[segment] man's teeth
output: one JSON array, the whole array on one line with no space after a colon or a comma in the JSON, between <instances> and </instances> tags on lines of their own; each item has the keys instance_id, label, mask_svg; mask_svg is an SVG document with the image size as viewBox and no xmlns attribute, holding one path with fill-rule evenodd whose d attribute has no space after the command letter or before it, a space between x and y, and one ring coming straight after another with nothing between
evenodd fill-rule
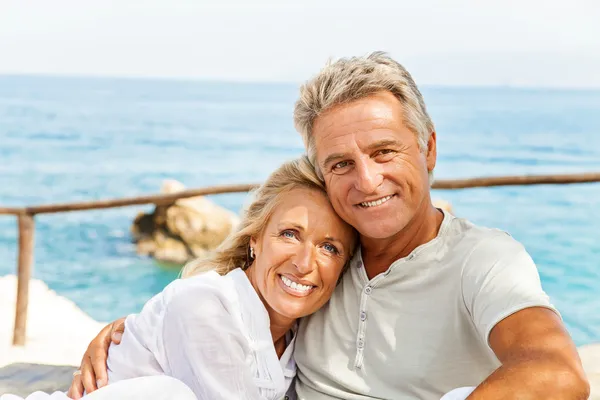
<instances>
[{"instance_id":1,"label":"man's teeth","mask_svg":"<svg viewBox=\"0 0 600 400\"><path fill-rule=\"evenodd\" d=\"M284 283L287 286L297 291L304 292L306 292L310 290L314 286L310 286L297 283L282 275L281 274L281 279Z\"/></svg>"},{"instance_id":2,"label":"man's teeth","mask_svg":"<svg viewBox=\"0 0 600 400\"><path fill-rule=\"evenodd\" d=\"M366 207L372 207L380 205L386 202L392 198L393 196L394 195L389 195L378 200L370 202L366 202L360 203L361 206Z\"/></svg>"}]
</instances>

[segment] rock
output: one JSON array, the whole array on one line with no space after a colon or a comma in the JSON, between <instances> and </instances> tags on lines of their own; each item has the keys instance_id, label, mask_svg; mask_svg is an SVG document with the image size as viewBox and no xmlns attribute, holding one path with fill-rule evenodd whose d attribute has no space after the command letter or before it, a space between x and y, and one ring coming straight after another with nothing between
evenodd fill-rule
<instances>
[{"instance_id":1,"label":"rock","mask_svg":"<svg viewBox=\"0 0 600 400\"><path fill-rule=\"evenodd\" d=\"M12 341L15 316L17 287L17 278L14 274L0 277L0 334L0 367L14 363L26 363L80 366L81 358L90 342L106 324L96 321L83 311L72 301L59 295L48 287L45 282L35 279L29 280L29 298L27 316L27 331L25 346L13 346ZM3 375L0 371L0 382ZM0 395L4 392L0 388Z\"/></svg>"},{"instance_id":2,"label":"rock","mask_svg":"<svg viewBox=\"0 0 600 400\"><path fill-rule=\"evenodd\" d=\"M137 246L137 254L150 256L160 261L178 264L183 264L192 259L201 257L218 246L240 222L238 216L230 211L219 206L202 196L181 199L168 206L156 206L152 213L141 213L136 216L131 228L132 237ZM170 194L185 190L184 184L174 180L166 180L161 187L161 193Z\"/></svg>"},{"instance_id":3,"label":"rock","mask_svg":"<svg viewBox=\"0 0 600 400\"><path fill-rule=\"evenodd\" d=\"M169 232L182 238L185 243L211 249L217 247L230 232L235 225L239 222L237 216L207 200L206 198L201 197L180 200L174 205L170 207L166 210L166 225Z\"/></svg>"}]
</instances>

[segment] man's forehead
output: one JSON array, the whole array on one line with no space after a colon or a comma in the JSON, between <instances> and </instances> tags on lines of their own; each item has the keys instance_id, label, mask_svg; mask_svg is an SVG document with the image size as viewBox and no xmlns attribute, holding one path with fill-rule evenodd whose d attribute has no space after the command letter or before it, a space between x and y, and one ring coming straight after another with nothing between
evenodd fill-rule
<instances>
[{"instance_id":1,"label":"man's forehead","mask_svg":"<svg viewBox=\"0 0 600 400\"><path fill-rule=\"evenodd\" d=\"M316 141L322 141L334 137L388 128L398 128L403 125L403 110L401 105L393 95L388 96L382 95L372 96L357 100L353 102L336 106L315 118L312 131Z\"/></svg>"},{"instance_id":2,"label":"man's forehead","mask_svg":"<svg viewBox=\"0 0 600 400\"><path fill-rule=\"evenodd\" d=\"M401 105L393 98L394 103L373 97L368 97L353 102L336 106L324 112L315 119L313 126L313 130L321 130L342 129L354 126L359 126L365 124L384 125L393 121L400 122L403 118Z\"/></svg>"},{"instance_id":3,"label":"man's forehead","mask_svg":"<svg viewBox=\"0 0 600 400\"><path fill-rule=\"evenodd\" d=\"M328 157L333 153L337 153L349 151L353 149L370 149L378 146L382 143L387 144L398 141L397 133L399 126L379 119L367 124L331 126L332 129L314 130L317 155Z\"/></svg>"}]
</instances>

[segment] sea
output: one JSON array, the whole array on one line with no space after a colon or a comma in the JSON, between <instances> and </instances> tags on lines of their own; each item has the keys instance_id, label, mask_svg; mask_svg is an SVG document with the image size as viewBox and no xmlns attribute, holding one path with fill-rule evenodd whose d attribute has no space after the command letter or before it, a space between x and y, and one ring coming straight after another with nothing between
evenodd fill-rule
<instances>
[{"instance_id":1,"label":"sea","mask_svg":"<svg viewBox=\"0 0 600 400\"><path fill-rule=\"evenodd\" d=\"M0 76L0 206L25 206L52 203L116 198L158 193L164 180L175 179L192 188L218 184L259 182L281 163L303 153L302 141L293 128L292 111L300 83L252 83L112 78L26 76ZM530 174L553 174L600 172L600 91L501 87L425 87L421 89L437 129L438 147L437 179ZM600 341L600 183L568 185L518 186L434 191L433 197L451 202L455 214L479 224L506 230L525 245L538 267L544 288L561 314L577 345ZM130 234L130 225L138 213L152 211L152 205L104 210L41 215L36 216L34 277L43 280L53 290L71 300L96 320L108 321L140 310L144 303L179 275L179 268L137 255ZM17 272L17 224L13 216L0 216L0 276ZM238 213L248 200L246 193L209 196L211 200Z\"/></svg>"}]
</instances>

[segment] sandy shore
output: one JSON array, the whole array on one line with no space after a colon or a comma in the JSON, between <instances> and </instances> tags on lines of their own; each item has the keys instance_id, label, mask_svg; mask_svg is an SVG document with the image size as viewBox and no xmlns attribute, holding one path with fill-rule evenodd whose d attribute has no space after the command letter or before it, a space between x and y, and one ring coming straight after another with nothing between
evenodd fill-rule
<instances>
[{"instance_id":1,"label":"sandy shore","mask_svg":"<svg viewBox=\"0 0 600 400\"><path fill-rule=\"evenodd\" d=\"M0 367L16 362L25 362L58 365L79 365L82 355L90 341L106 323L97 322L82 311L71 301L58 295L49 289L44 282L37 280L32 280L30 284L30 299L29 304L26 347L12 347L12 334L13 330L16 293L16 276L9 275L0 278ZM600 344L581 346L579 350L585 368L592 385L591 400L600 400Z\"/></svg>"},{"instance_id":2,"label":"sandy shore","mask_svg":"<svg viewBox=\"0 0 600 400\"><path fill-rule=\"evenodd\" d=\"M600 344L593 344L582 346L579 349L580 356L585 370L591 385L591 393L590 400L600 400Z\"/></svg>"},{"instance_id":3,"label":"sandy shore","mask_svg":"<svg viewBox=\"0 0 600 400\"><path fill-rule=\"evenodd\" d=\"M30 291L27 328L27 338L25 347L18 347L12 346L16 295L16 277L12 275L0 277L0 367L15 362L26 362L59 365L79 365L82 355L90 341L105 324L94 320L78 308L74 303L50 290L44 282L37 280L32 280L30 284Z\"/></svg>"}]
</instances>

